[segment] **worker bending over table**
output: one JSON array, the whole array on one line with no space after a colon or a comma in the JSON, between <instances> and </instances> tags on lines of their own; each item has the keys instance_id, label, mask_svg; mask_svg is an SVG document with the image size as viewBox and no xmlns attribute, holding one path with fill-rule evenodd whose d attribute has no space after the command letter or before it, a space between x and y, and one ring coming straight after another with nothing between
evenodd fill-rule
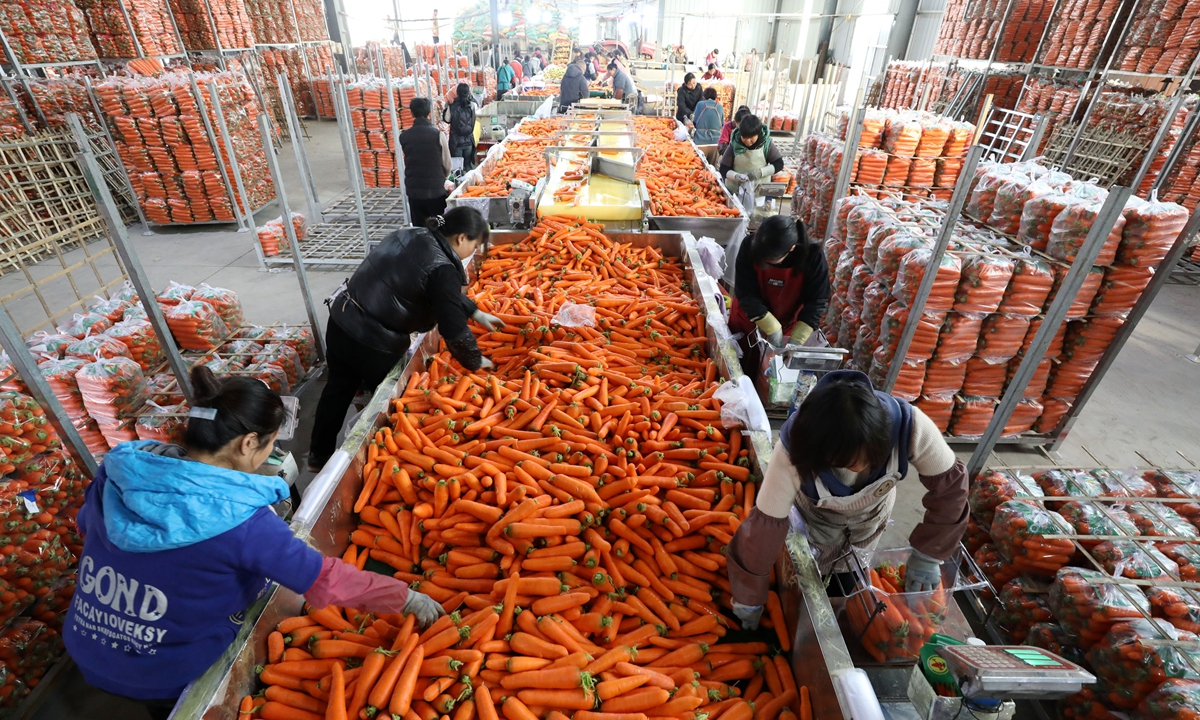
<instances>
[{"instance_id":1,"label":"worker bending over table","mask_svg":"<svg viewBox=\"0 0 1200 720\"><path fill-rule=\"evenodd\" d=\"M912 548L907 563L904 592L935 590L941 581L941 565L955 553L968 522L968 478L963 462L958 460L932 421L919 409L894 396L874 390L865 373L839 369L824 376L782 427L753 509L736 532L728 548L727 561L734 613L749 628L757 627L767 597L770 573L790 527L789 512L794 506L801 517L821 575L827 579L830 596L845 596L857 588L852 569L856 564L866 567L893 513L898 485L913 467L925 489L925 516L908 537Z\"/></svg>"}]
</instances>

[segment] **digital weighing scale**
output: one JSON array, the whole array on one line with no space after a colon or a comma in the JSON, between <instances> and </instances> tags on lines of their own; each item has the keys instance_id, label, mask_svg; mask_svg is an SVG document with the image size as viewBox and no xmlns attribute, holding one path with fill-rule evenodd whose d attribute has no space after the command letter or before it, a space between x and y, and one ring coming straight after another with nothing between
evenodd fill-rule
<instances>
[{"instance_id":1,"label":"digital weighing scale","mask_svg":"<svg viewBox=\"0 0 1200 720\"><path fill-rule=\"evenodd\" d=\"M939 647L937 652L947 663L950 673L958 682L964 697L975 699L1051 699L1079 692L1083 687L1096 681L1095 676L1077 665L1043 649L1029 646L993 646L964 644Z\"/></svg>"}]
</instances>

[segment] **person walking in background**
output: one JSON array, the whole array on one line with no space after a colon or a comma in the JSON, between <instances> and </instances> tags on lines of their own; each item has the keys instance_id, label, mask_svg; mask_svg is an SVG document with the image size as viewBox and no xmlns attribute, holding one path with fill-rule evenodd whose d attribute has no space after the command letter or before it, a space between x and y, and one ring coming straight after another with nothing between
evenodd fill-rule
<instances>
[{"instance_id":1,"label":"person walking in background","mask_svg":"<svg viewBox=\"0 0 1200 720\"><path fill-rule=\"evenodd\" d=\"M677 90L677 109L675 115L676 119L690 128L693 127L692 117L697 105L703 98L703 90L699 87L694 73L689 72L684 77L684 83Z\"/></svg>"},{"instance_id":2,"label":"person walking in background","mask_svg":"<svg viewBox=\"0 0 1200 720\"><path fill-rule=\"evenodd\" d=\"M509 63L510 67L513 70L515 79L514 87L522 81L524 77L524 67L519 55L518 53Z\"/></svg>"},{"instance_id":3,"label":"person walking in background","mask_svg":"<svg viewBox=\"0 0 1200 720\"><path fill-rule=\"evenodd\" d=\"M433 44L435 45L439 44L440 38L440 25L438 17L438 11L433 8L432 15L432 34Z\"/></svg>"},{"instance_id":4,"label":"person walking in background","mask_svg":"<svg viewBox=\"0 0 1200 720\"><path fill-rule=\"evenodd\" d=\"M571 63L567 68L560 83L559 102L559 112L564 113L572 106L589 95L588 82L584 75L582 58L578 61Z\"/></svg>"},{"instance_id":5,"label":"person walking in background","mask_svg":"<svg viewBox=\"0 0 1200 720\"><path fill-rule=\"evenodd\" d=\"M497 81L497 101L509 90L513 88L515 79L515 75L507 57L500 65L496 73Z\"/></svg>"},{"instance_id":6,"label":"person walking in background","mask_svg":"<svg viewBox=\"0 0 1200 720\"><path fill-rule=\"evenodd\" d=\"M476 151L474 132L476 120L476 114L469 87L467 83L458 83L456 90L456 100L443 111L443 122L447 123L450 129L449 149L451 157L463 158L463 170L467 171L474 167Z\"/></svg>"},{"instance_id":7,"label":"person walking in background","mask_svg":"<svg viewBox=\"0 0 1200 720\"><path fill-rule=\"evenodd\" d=\"M451 169L451 159L447 137L430 120L431 104L429 98L413 98L410 104L410 111L413 116L413 126L403 131L399 137L405 165L405 185L412 223L418 227L423 227L427 219L441 214L445 209L447 194L445 184Z\"/></svg>"},{"instance_id":8,"label":"person walking in background","mask_svg":"<svg viewBox=\"0 0 1200 720\"><path fill-rule=\"evenodd\" d=\"M715 88L709 87L703 90L703 99L696 105L693 115L692 121L695 128L694 140L697 145L716 145L720 137L724 123L723 108L717 100L717 92Z\"/></svg>"}]
</instances>

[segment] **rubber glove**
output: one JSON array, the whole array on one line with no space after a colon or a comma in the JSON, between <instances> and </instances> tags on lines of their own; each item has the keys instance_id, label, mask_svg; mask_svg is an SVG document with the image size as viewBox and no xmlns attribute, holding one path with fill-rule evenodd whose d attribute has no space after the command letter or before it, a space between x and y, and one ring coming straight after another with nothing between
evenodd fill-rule
<instances>
[{"instance_id":1,"label":"rubber glove","mask_svg":"<svg viewBox=\"0 0 1200 720\"><path fill-rule=\"evenodd\" d=\"M494 370L496 366L489 358L483 357L481 360L480 369L490 371Z\"/></svg>"},{"instance_id":2,"label":"rubber glove","mask_svg":"<svg viewBox=\"0 0 1200 720\"><path fill-rule=\"evenodd\" d=\"M762 605L756 606L747 606L734 601L732 604L732 608L735 615L741 623L744 629L751 630L757 630L764 608Z\"/></svg>"},{"instance_id":3,"label":"rubber glove","mask_svg":"<svg viewBox=\"0 0 1200 720\"><path fill-rule=\"evenodd\" d=\"M802 345L807 341L815 330L804 322L797 322L790 335L790 341L795 344Z\"/></svg>"},{"instance_id":4,"label":"rubber glove","mask_svg":"<svg viewBox=\"0 0 1200 720\"><path fill-rule=\"evenodd\" d=\"M485 327L491 332L504 327L505 323L498 317L485 313L478 309L472 316L473 320Z\"/></svg>"},{"instance_id":5,"label":"rubber glove","mask_svg":"<svg viewBox=\"0 0 1200 720\"><path fill-rule=\"evenodd\" d=\"M402 613L415 615L417 625L423 629L427 628L431 625L440 617L446 614L441 605L425 594L415 591L410 588L406 602L402 609Z\"/></svg>"},{"instance_id":6,"label":"rubber glove","mask_svg":"<svg viewBox=\"0 0 1200 720\"><path fill-rule=\"evenodd\" d=\"M743 184L751 181L751 177L748 173L743 173L738 175L738 181Z\"/></svg>"},{"instance_id":7,"label":"rubber glove","mask_svg":"<svg viewBox=\"0 0 1200 720\"><path fill-rule=\"evenodd\" d=\"M914 549L910 553L906 567L905 586L905 593L933 591L941 584L941 568L942 562Z\"/></svg>"},{"instance_id":8,"label":"rubber glove","mask_svg":"<svg viewBox=\"0 0 1200 720\"><path fill-rule=\"evenodd\" d=\"M769 312L754 322L760 331L772 346L777 347L781 347L783 343L782 327L778 320Z\"/></svg>"}]
</instances>

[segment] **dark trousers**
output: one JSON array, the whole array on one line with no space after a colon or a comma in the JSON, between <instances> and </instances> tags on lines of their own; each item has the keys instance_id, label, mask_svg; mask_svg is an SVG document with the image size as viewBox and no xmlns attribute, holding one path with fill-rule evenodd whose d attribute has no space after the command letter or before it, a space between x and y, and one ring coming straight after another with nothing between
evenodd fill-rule
<instances>
[{"instance_id":1,"label":"dark trousers","mask_svg":"<svg viewBox=\"0 0 1200 720\"><path fill-rule=\"evenodd\" d=\"M451 157L461 157L463 160L463 172L467 171L473 168L475 164L476 151L476 147L473 141L465 143L461 143L451 147Z\"/></svg>"},{"instance_id":2,"label":"dark trousers","mask_svg":"<svg viewBox=\"0 0 1200 720\"><path fill-rule=\"evenodd\" d=\"M424 227L427 219L444 214L446 207L447 196L444 194L436 198L414 198L409 194L408 199L412 223L414 227Z\"/></svg>"},{"instance_id":3,"label":"dark trousers","mask_svg":"<svg viewBox=\"0 0 1200 720\"><path fill-rule=\"evenodd\" d=\"M364 345L353 338L331 319L326 328L327 379L316 410L309 452L309 465L320 468L336 450L337 436L343 425L347 409L360 390L374 391L387 374L403 359L407 347L398 353L386 353Z\"/></svg>"}]
</instances>

